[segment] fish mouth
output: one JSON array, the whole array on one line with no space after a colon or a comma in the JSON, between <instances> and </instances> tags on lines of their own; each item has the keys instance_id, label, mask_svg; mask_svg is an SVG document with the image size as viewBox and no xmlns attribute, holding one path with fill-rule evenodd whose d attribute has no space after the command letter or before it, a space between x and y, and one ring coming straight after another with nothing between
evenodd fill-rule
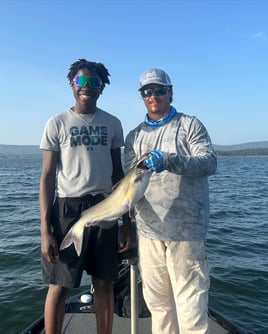
<instances>
[{"instance_id":1,"label":"fish mouth","mask_svg":"<svg viewBox=\"0 0 268 334\"><path fill-rule=\"evenodd\" d=\"M149 168L148 167L143 165L144 160L142 161L137 165L137 169L144 170L149 170Z\"/></svg>"},{"instance_id":2,"label":"fish mouth","mask_svg":"<svg viewBox=\"0 0 268 334\"><path fill-rule=\"evenodd\" d=\"M148 158L149 154L148 155L147 153L143 155L140 159L140 160L137 165L136 168L142 170L149 170L149 168L143 164L146 159Z\"/></svg>"}]
</instances>

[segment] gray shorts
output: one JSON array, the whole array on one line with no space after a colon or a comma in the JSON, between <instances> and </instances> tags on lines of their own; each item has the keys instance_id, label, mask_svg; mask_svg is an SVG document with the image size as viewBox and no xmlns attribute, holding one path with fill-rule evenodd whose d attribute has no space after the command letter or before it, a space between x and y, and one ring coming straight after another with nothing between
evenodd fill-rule
<instances>
[{"instance_id":1,"label":"gray shorts","mask_svg":"<svg viewBox=\"0 0 268 334\"><path fill-rule=\"evenodd\" d=\"M53 264L46 261L42 255L41 259L43 280L47 284L54 284L69 288L79 287L81 281L83 270L98 279L113 281L117 279L118 269L118 223L108 229L97 226L86 228L85 227L82 252L78 258L73 245L60 252L60 260L58 264ZM52 215L52 223L53 233L57 240L59 245L67 232L71 227L79 218L82 211L100 202L104 197L101 195L92 196L88 195L82 198L57 198L54 203Z\"/></svg>"}]
</instances>

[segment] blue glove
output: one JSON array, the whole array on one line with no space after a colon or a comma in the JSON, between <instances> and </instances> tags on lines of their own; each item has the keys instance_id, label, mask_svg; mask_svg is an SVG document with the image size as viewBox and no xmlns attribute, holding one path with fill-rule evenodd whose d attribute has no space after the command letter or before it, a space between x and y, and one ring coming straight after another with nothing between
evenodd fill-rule
<instances>
[{"instance_id":1,"label":"blue glove","mask_svg":"<svg viewBox=\"0 0 268 334\"><path fill-rule=\"evenodd\" d=\"M143 162L144 166L146 166L150 171L158 173L162 172L165 169L164 164L165 153L161 151L155 150L153 150L150 154L148 158Z\"/></svg>"}]
</instances>

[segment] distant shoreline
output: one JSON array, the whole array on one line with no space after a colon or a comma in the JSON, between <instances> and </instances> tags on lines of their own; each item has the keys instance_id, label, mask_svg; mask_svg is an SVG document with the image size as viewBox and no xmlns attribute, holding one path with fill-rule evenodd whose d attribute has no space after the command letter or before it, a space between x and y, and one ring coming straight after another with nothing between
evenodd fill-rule
<instances>
[{"instance_id":1,"label":"distant shoreline","mask_svg":"<svg viewBox=\"0 0 268 334\"><path fill-rule=\"evenodd\" d=\"M218 156L253 156L251 157L264 156L262 157L268 156L268 140L263 142L255 142L243 144L235 145L225 145L227 146L219 145L214 145L215 150ZM0 144L0 156L1 158L14 156L19 157L38 157L42 156L42 151L39 147L39 145L10 145Z\"/></svg>"},{"instance_id":2,"label":"distant shoreline","mask_svg":"<svg viewBox=\"0 0 268 334\"><path fill-rule=\"evenodd\" d=\"M220 156L228 156L237 157L241 156L252 157L263 157L268 156L268 148L258 148L254 149L248 149L229 151L220 151L216 150L217 155Z\"/></svg>"}]
</instances>

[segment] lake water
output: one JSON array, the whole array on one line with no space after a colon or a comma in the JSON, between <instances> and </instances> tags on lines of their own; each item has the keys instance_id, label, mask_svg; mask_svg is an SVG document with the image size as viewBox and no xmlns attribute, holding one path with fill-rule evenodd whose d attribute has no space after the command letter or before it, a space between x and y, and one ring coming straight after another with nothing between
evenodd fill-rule
<instances>
[{"instance_id":1,"label":"lake water","mask_svg":"<svg viewBox=\"0 0 268 334\"><path fill-rule=\"evenodd\" d=\"M263 334L268 333L268 185L268 157L219 157L217 174L209 178L210 186L211 215L207 246L211 277L210 306L223 315L250 333ZM0 158L0 298L0 333L18 334L33 321L42 314L46 288L41 279L40 266L40 248L38 191L41 168L41 156L29 158L7 156ZM82 287L79 291L86 287L87 280L83 278Z\"/></svg>"}]
</instances>

